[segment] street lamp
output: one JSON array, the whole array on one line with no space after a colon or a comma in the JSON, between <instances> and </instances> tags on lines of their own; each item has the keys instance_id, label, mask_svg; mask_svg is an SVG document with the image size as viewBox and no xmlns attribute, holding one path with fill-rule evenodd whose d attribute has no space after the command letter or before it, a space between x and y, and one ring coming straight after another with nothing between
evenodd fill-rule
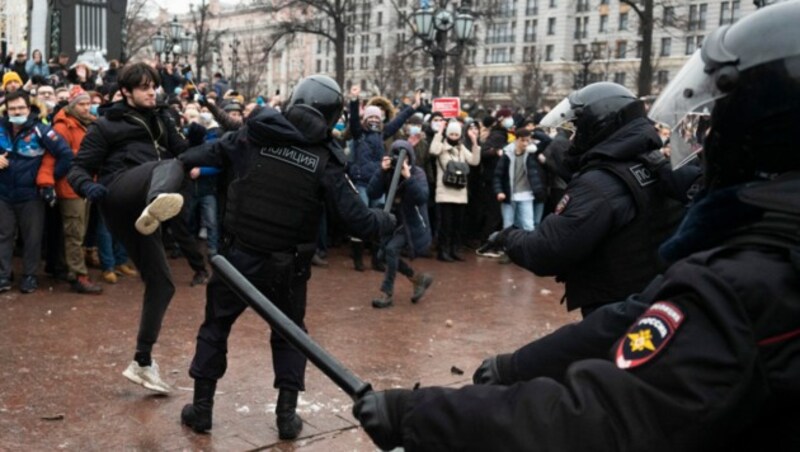
<instances>
[{"instance_id":1,"label":"street lamp","mask_svg":"<svg viewBox=\"0 0 800 452\"><path fill-rule=\"evenodd\" d=\"M447 71L446 64L448 56L460 56L466 44L472 40L474 29L475 18L470 8L470 0L463 0L460 7L455 13L446 9L432 9L427 0L423 0L420 8L416 10L412 15L415 26L415 35L423 42L423 50L433 58L434 72L441 71L441 84L446 90L446 75ZM456 37L456 45L447 50L447 35L449 31L454 29ZM433 96L439 96L440 86L438 78L434 78L433 91ZM456 77L453 89L453 94L458 95L459 88L458 77Z\"/></svg>"},{"instance_id":2,"label":"street lamp","mask_svg":"<svg viewBox=\"0 0 800 452\"><path fill-rule=\"evenodd\" d=\"M234 34L233 38L229 46L231 50L231 55L228 60L231 62L232 74L232 87L235 91L237 89L237 85L238 71L237 72L238 65L238 48L241 43Z\"/></svg>"},{"instance_id":3,"label":"street lamp","mask_svg":"<svg viewBox=\"0 0 800 452\"><path fill-rule=\"evenodd\" d=\"M177 62L181 54L183 53L188 63L188 56L192 51L194 42L194 38L188 31L183 34L183 27L178 21L177 16L175 16L168 26L168 35L165 36L159 29L153 37L151 44L154 51L159 58L164 60L165 63L169 63L170 54L173 54L173 62Z\"/></svg>"},{"instance_id":4,"label":"street lamp","mask_svg":"<svg viewBox=\"0 0 800 452\"><path fill-rule=\"evenodd\" d=\"M584 87L588 85L589 68L595 59L595 55L593 50L585 50L581 53L580 63L583 67L582 74L581 87Z\"/></svg>"}]
</instances>

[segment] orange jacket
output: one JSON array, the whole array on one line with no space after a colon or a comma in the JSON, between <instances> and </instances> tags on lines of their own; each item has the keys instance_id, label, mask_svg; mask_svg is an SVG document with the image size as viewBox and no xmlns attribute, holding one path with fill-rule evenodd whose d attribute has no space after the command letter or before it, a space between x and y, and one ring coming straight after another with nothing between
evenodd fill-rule
<instances>
[{"instance_id":1,"label":"orange jacket","mask_svg":"<svg viewBox=\"0 0 800 452\"><path fill-rule=\"evenodd\" d=\"M53 129L64 138L72 150L73 156L77 154L80 148L80 145L87 131L86 127L75 117L66 113L65 109L62 108L55 116L53 122ZM51 186L55 185L56 194L59 199L75 199L80 198L74 191L67 181L66 176L54 182L55 158L49 153L45 153L41 166L37 176L37 186Z\"/></svg>"}]
</instances>

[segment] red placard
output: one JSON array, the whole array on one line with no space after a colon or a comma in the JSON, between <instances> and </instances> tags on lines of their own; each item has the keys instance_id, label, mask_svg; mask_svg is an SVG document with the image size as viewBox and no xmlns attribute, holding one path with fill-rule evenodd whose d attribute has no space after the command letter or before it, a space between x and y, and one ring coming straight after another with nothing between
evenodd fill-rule
<instances>
[{"instance_id":1,"label":"red placard","mask_svg":"<svg viewBox=\"0 0 800 452\"><path fill-rule=\"evenodd\" d=\"M432 112L441 112L444 118L453 118L457 117L460 111L460 98L456 97L446 97L442 98L437 98L432 100Z\"/></svg>"}]
</instances>

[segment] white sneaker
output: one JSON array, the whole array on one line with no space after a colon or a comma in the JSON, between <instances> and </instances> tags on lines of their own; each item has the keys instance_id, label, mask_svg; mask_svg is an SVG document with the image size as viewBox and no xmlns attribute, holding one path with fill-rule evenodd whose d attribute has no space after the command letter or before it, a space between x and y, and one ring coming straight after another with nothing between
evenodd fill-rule
<instances>
[{"instance_id":1,"label":"white sneaker","mask_svg":"<svg viewBox=\"0 0 800 452\"><path fill-rule=\"evenodd\" d=\"M167 193L158 195L145 209L135 223L136 228L142 235L149 235L157 230L161 222L168 220L176 216L181 210L184 200L182 195L175 193Z\"/></svg>"},{"instance_id":2,"label":"white sneaker","mask_svg":"<svg viewBox=\"0 0 800 452\"><path fill-rule=\"evenodd\" d=\"M140 366L136 361L132 361L122 374L124 376L134 383L139 384L150 390L163 394L167 394L171 391L171 387L160 378L157 364L154 359L150 366Z\"/></svg>"}]
</instances>

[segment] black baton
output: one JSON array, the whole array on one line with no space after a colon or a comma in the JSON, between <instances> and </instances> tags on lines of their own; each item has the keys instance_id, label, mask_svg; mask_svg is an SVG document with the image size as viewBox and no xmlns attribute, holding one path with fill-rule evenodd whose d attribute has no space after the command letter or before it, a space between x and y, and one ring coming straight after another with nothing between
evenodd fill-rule
<instances>
[{"instance_id":1,"label":"black baton","mask_svg":"<svg viewBox=\"0 0 800 452\"><path fill-rule=\"evenodd\" d=\"M389 213L391 210L394 200L399 182L400 177L403 163L406 157L407 149L401 149L399 154L386 200L384 208L384 212Z\"/></svg>"},{"instance_id":2,"label":"black baton","mask_svg":"<svg viewBox=\"0 0 800 452\"><path fill-rule=\"evenodd\" d=\"M370 384L365 382L356 376L316 342L281 311L240 273L226 258L219 254L211 258L211 264L217 276L241 299L257 313L277 332L292 345L300 351L318 368L355 401L359 399L372 389Z\"/></svg>"}]
</instances>

